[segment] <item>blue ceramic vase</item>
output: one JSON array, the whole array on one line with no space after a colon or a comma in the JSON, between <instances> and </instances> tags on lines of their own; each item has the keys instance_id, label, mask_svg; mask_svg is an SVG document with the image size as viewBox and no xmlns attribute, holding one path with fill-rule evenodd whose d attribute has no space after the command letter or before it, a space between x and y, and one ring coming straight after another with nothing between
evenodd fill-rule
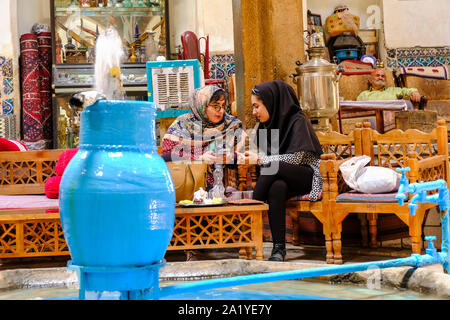
<instances>
[{"instance_id":1,"label":"blue ceramic vase","mask_svg":"<svg viewBox=\"0 0 450 320\"><path fill-rule=\"evenodd\" d=\"M163 159L157 154L155 128L155 119L156 111L152 103L139 101L114 101L100 100L84 109L81 115L80 140L79 150L67 167L63 175L60 188L60 211L62 227L75 266L96 267L129 268L154 264L163 259L173 233L175 209L175 191L170 173Z\"/></svg>"}]
</instances>

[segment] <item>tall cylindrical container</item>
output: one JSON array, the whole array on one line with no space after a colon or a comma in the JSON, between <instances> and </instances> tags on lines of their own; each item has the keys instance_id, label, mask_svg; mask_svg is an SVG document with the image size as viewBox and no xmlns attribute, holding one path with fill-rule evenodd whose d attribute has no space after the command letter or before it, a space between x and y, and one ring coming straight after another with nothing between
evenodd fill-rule
<instances>
[{"instance_id":1,"label":"tall cylindrical container","mask_svg":"<svg viewBox=\"0 0 450 320\"><path fill-rule=\"evenodd\" d=\"M73 264L85 268L96 268L97 272L92 273L88 290L131 290L147 287L145 275L121 272L128 268L147 266L158 262L163 259L173 233L175 209L175 191L170 173L163 159L157 154L155 128L155 108L152 103L139 101L114 101L100 100L84 109L81 115L80 140L79 150L67 167L62 178L60 189L60 212L63 231L71 253ZM112 269L119 270L117 274L111 273Z\"/></svg>"},{"instance_id":2,"label":"tall cylindrical container","mask_svg":"<svg viewBox=\"0 0 450 320\"><path fill-rule=\"evenodd\" d=\"M319 131L330 131L329 119L337 113L339 109L339 90L338 83L340 76L338 76L338 68L336 64L332 64L322 58L325 48L323 47L314 47L307 50L310 56L310 60L295 69L300 78L297 82L300 103L302 109L313 122L314 128Z\"/></svg>"}]
</instances>

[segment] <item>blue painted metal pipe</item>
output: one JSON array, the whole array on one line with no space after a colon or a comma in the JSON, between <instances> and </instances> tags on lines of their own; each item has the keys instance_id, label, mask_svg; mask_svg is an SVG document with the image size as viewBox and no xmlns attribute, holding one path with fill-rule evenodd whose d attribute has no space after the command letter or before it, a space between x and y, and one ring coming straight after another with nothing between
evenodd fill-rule
<instances>
[{"instance_id":1,"label":"blue painted metal pipe","mask_svg":"<svg viewBox=\"0 0 450 320\"><path fill-rule=\"evenodd\" d=\"M370 268L377 267L381 269L404 266L417 267L439 263L443 264L447 258L447 253L437 253L436 248L434 251L430 251L431 254L420 255L414 254L409 257L382 261L361 263L352 264L302 270L297 270L269 273L250 275L200 281L164 287L160 288L157 298L192 292L244 285L268 282L299 279L329 275L365 271Z\"/></svg>"},{"instance_id":2,"label":"blue painted metal pipe","mask_svg":"<svg viewBox=\"0 0 450 320\"><path fill-rule=\"evenodd\" d=\"M403 205L406 198L406 193L411 194L415 194L410 201L408 205L410 209L410 214L414 216L419 203L433 203L438 205L441 212L441 219L442 237L441 252L447 254L445 261L442 263L445 270L450 274L450 255L448 255L448 249L450 246L450 228L449 221L450 199L448 186L445 180L441 179L425 182L418 182L410 184L406 176L406 172L410 170L409 166L402 168L397 168L396 171L401 172L400 184L396 198L399 202L399 205ZM427 191L438 190L438 193L427 195Z\"/></svg>"},{"instance_id":3,"label":"blue painted metal pipe","mask_svg":"<svg viewBox=\"0 0 450 320\"><path fill-rule=\"evenodd\" d=\"M450 274L450 259L448 252L450 245L450 238L449 212L450 204L449 193L447 183L443 180L416 183L410 184L405 174L410 168L399 168L397 171L402 172L402 178L400 182L400 187L396 197L400 205L403 205L406 198L406 193L418 193L410 200L411 215L414 215L418 203L431 202L439 205L440 210L445 212L441 215L442 229L442 251L438 253L432 242L437 238L433 236L424 237L428 242L428 246L425 255L414 254L409 257L382 261L370 262L319 268L250 275L208 280L163 287L159 291L155 290L155 294L154 298L169 296L192 292L259 283L308 278L329 275L365 271L371 268L376 267L382 269L395 267L408 266L417 268L422 266L436 264L442 264L446 271ZM427 196L426 192L437 188L440 192L436 195Z\"/></svg>"},{"instance_id":4,"label":"blue painted metal pipe","mask_svg":"<svg viewBox=\"0 0 450 320\"><path fill-rule=\"evenodd\" d=\"M442 239L441 248L441 253L445 253L447 257L446 258L445 263L444 261L443 266L447 272L448 273L450 273L450 258L449 254L450 240L450 233L449 214L449 210L446 210L445 214L441 216Z\"/></svg>"}]
</instances>

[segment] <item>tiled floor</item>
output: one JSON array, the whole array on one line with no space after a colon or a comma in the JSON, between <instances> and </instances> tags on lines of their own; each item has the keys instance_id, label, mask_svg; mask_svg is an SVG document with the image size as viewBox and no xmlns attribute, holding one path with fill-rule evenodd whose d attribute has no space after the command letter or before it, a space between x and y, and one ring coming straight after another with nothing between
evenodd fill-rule
<instances>
[{"instance_id":1,"label":"tiled floor","mask_svg":"<svg viewBox=\"0 0 450 320\"><path fill-rule=\"evenodd\" d=\"M411 256L411 250L392 248L382 248L374 249L355 247L349 248L343 248L343 252L344 264L374 261L392 259ZM286 259L287 262L300 262L328 266L325 261L325 256L326 252L324 247L316 246L295 246L288 243ZM70 257L56 257L52 258L28 259L0 260L0 270L24 268L36 268L65 267ZM199 250L195 256L195 260L210 260L233 259L239 259L239 254L238 249L221 249L219 250ZM187 260L184 251L170 251L166 253L165 259L169 262L183 262ZM263 248L264 260L268 260L273 244L265 242ZM442 265L433 265L423 267L438 272L443 272Z\"/></svg>"},{"instance_id":2,"label":"tiled floor","mask_svg":"<svg viewBox=\"0 0 450 320\"><path fill-rule=\"evenodd\" d=\"M411 250L392 248L380 248L374 249L355 247L343 248L343 252L344 264L384 260L406 257L411 255ZM287 249L286 262L301 262L328 266L325 261L325 256L326 252L324 247L314 246L295 246L287 243ZM237 249L225 249L223 250L201 250L195 256L197 260L237 259L239 254ZM181 251L172 251L165 255L168 262L185 261L186 255ZM264 261L269 258L273 244L265 242L263 248ZM436 272L443 272L442 265L430 265L423 268L431 269Z\"/></svg>"}]
</instances>

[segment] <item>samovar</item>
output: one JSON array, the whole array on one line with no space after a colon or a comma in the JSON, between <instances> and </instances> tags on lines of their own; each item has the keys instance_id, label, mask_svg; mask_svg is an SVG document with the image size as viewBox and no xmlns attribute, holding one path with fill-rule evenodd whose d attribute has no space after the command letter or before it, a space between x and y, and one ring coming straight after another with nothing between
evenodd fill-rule
<instances>
[{"instance_id":1,"label":"samovar","mask_svg":"<svg viewBox=\"0 0 450 320\"><path fill-rule=\"evenodd\" d=\"M325 50L322 36L316 32L311 35L304 37L309 46L307 50L309 59L306 63L302 64L297 60L296 74L292 74L293 82L297 84L299 100L302 109L311 121L315 130L325 132L330 130L330 123L329 119L335 115L338 111L339 105L339 91L338 84L341 74L336 64L326 61L323 57Z\"/></svg>"}]
</instances>

